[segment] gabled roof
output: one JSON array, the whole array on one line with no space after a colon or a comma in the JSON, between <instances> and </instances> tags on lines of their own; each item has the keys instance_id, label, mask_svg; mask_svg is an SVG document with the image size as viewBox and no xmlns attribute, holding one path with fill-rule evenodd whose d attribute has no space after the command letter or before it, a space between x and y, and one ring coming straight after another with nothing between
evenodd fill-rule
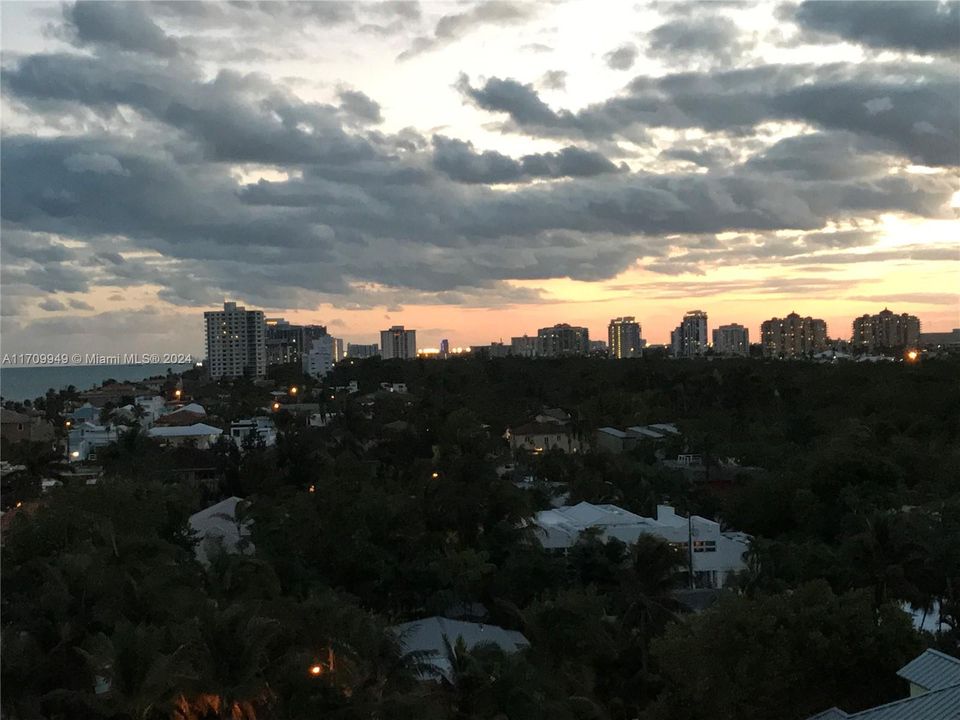
<instances>
[{"instance_id":1,"label":"gabled roof","mask_svg":"<svg viewBox=\"0 0 960 720\"><path fill-rule=\"evenodd\" d=\"M162 438L177 437L198 437L216 435L221 435L222 429L201 423L188 426L153 427L148 432L148 437L158 437Z\"/></svg>"},{"instance_id":2,"label":"gabled roof","mask_svg":"<svg viewBox=\"0 0 960 720\"><path fill-rule=\"evenodd\" d=\"M448 655L447 645L454 649L458 638L462 638L468 650L484 644L496 645L506 652L515 652L529 645L529 641L520 632L508 630L495 625L467 622L436 616L402 624L393 627L394 632L398 634L405 654L416 653L422 654L423 669L420 674L426 679L451 678L452 668Z\"/></svg>"},{"instance_id":3,"label":"gabled roof","mask_svg":"<svg viewBox=\"0 0 960 720\"><path fill-rule=\"evenodd\" d=\"M960 720L960 685L949 687L925 693L854 713L846 713L835 707L807 719L810 720Z\"/></svg>"},{"instance_id":4,"label":"gabled roof","mask_svg":"<svg viewBox=\"0 0 960 720\"><path fill-rule=\"evenodd\" d=\"M239 503L244 501L240 498L233 496L194 514L189 517L188 522L191 531L197 535L200 541L195 548L196 557L202 563L207 564L212 549L220 544L225 552L235 552L241 539L249 537L250 521L241 522L238 528L236 510ZM248 543L246 549L248 553L253 551L253 543Z\"/></svg>"},{"instance_id":5,"label":"gabled roof","mask_svg":"<svg viewBox=\"0 0 960 720\"><path fill-rule=\"evenodd\" d=\"M566 426L554 423L544 423L530 422L509 430L512 436L535 435L557 435L570 434L569 430Z\"/></svg>"},{"instance_id":6,"label":"gabled roof","mask_svg":"<svg viewBox=\"0 0 960 720\"><path fill-rule=\"evenodd\" d=\"M28 416L5 408L0 408L0 422L5 423L30 423L32 419Z\"/></svg>"},{"instance_id":7,"label":"gabled roof","mask_svg":"<svg viewBox=\"0 0 960 720\"><path fill-rule=\"evenodd\" d=\"M930 691L960 684L960 659L951 656L934 649L927 649L926 651L908 663L898 671L897 675L911 683Z\"/></svg>"}]
</instances>

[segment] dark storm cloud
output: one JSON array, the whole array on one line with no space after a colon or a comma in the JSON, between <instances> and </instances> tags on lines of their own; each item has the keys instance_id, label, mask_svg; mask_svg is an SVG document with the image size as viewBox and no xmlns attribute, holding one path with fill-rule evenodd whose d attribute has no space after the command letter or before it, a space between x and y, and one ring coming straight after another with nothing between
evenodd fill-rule
<instances>
[{"instance_id":1,"label":"dark storm cloud","mask_svg":"<svg viewBox=\"0 0 960 720\"><path fill-rule=\"evenodd\" d=\"M960 164L960 128L955 120L960 114L960 100L952 67L902 66L855 69L844 66L766 66L726 72L671 74L660 78L638 77L621 95L575 112L553 109L543 102L534 88L510 79L492 78L476 88L463 76L457 86L466 97L482 109L508 115L508 129L541 135L598 139L627 136L650 127L686 128L747 133L764 121L799 121L834 130L843 130L885 140L896 152L924 165L948 166Z\"/></svg>"},{"instance_id":2,"label":"dark storm cloud","mask_svg":"<svg viewBox=\"0 0 960 720\"><path fill-rule=\"evenodd\" d=\"M516 183L538 178L588 177L618 171L618 167L599 153L571 146L563 148L560 152L527 155L517 160L494 151L476 152L471 143L436 135L433 139L434 151L433 166L455 181L470 183Z\"/></svg>"},{"instance_id":3,"label":"dark storm cloud","mask_svg":"<svg viewBox=\"0 0 960 720\"><path fill-rule=\"evenodd\" d=\"M80 2L63 6L64 17L67 23L67 34L78 46L105 46L136 53L147 52L164 58L178 55L179 47L176 41L170 37L148 16L146 3L112 2L97 0Z\"/></svg>"},{"instance_id":4,"label":"dark storm cloud","mask_svg":"<svg viewBox=\"0 0 960 720\"><path fill-rule=\"evenodd\" d=\"M728 63L739 58L754 45L738 28L734 22L728 18L706 15L700 17L675 20L659 26L650 33L649 46L658 56L664 54L678 58L702 58L721 63Z\"/></svg>"},{"instance_id":5,"label":"dark storm cloud","mask_svg":"<svg viewBox=\"0 0 960 720\"><path fill-rule=\"evenodd\" d=\"M702 148L678 147L662 151L659 156L668 160L677 160L690 163L707 168L716 168L730 164L734 158L729 148L723 147Z\"/></svg>"},{"instance_id":6,"label":"dark storm cloud","mask_svg":"<svg viewBox=\"0 0 960 720\"><path fill-rule=\"evenodd\" d=\"M342 110L360 122L377 124L382 122L381 108L378 103L362 92L353 90L341 89L338 94Z\"/></svg>"},{"instance_id":7,"label":"dark storm cloud","mask_svg":"<svg viewBox=\"0 0 960 720\"><path fill-rule=\"evenodd\" d=\"M816 0L801 3L796 9L795 20L803 28L880 49L889 48L926 54L933 53L957 56L960 52L960 2L930 2L923 0L898 1L894 0L858 0L854 2L836 2L829 0Z\"/></svg>"},{"instance_id":8,"label":"dark storm cloud","mask_svg":"<svg viewBox=\"0 0 960 720\"><path fill-rule=\"evenodd\" d=\"M886 144L875 141L865 141L852 133L836 132L796 136L783 139L762 153L750 159L745 165L748 169L813 181L819 179L838 180L876 177L886 173L890 165L890 158L882 152Z\"/></svg>"},{"instance_id":9,"label":"dark storm cloud","mask_svg":"<svg viewBox=\"0 0 960 720\"><path fill-rule=\"evenodd\" d=\"M39 308L45 311L50 312L64 311L68 308L64 303L50 296L39 303Z\"/></svg>"}]
</instances>

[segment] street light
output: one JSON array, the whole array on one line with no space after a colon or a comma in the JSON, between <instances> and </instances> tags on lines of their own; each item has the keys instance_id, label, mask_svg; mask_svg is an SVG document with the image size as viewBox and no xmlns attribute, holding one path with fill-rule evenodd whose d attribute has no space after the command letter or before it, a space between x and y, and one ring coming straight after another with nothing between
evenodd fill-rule
<instances>
[{"instance_id":1,"label":"street light","mask_svg":"<svg viewBox=\"0 0 960 720\"><path fill-rule=\"evenodd\" d=\"M272 406L272 408L274 411L278 411L280 408L280 403L275 401Z\"/></svg>"},{"instance_id":2,"label":"street light","mask_svg":"<svg viewBox=\"0 0 960 720\"><path fill-rule=\"evenodd\" d=\"M906 357L909 362L914 362L918 359L919 355L918 350L913 349L908 351Z\"/></svg>"},{"instance_id":3,"label":"street light","mask_svg":"<svg viewBox=\"0 0 960 720\"><path fill-rule=\"evenodd\" d=\"M294 395L296 395L298 391L298 389L295 385L294 387L291 387L289 391L289 394Z\"/></svg>"},{"instance_id":4,"label":"street light","mask_svg":"<svg viewBox=\"0 0 960 720\"><path fill-rule=\"evenodd\" d=\"M174 394L175 398L178 400L181 398L182 390L180 389L175 389Z\"/></svg>"}]
</instances>

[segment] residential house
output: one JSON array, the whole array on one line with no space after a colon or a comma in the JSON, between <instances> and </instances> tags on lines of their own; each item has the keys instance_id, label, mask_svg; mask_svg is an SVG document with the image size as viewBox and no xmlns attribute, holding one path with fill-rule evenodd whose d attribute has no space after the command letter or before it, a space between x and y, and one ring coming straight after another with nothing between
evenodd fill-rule
<instances>
[{"instance_id":1,"label":"residential house","mask_svg":"<svg viewBox=\"0 0 960 720\"><path fill-rule=\"evenodd\" d=\"M746 568L744 557L749 545L749 536L743 533L722 531L720 524L710 519L695 515L690 518L678 516L672 506L658 505L656 518L643 517L613 505L599 505L583 502L573 506L565 506L538 512L533 519L539 540L545 549L565 551L574 546L585 531L599 532L601 539L608 540L614 538L628 544L634 544L641 535L653 535L689 553L692 541L692 563L697 585L707 587L724 587L734 574Z\"/></svg>"},{"instance_id":2,"label":"residential house","mask_svg":"<svg viewBox=\"0 0 960 720\"><path fill-rule=\"evenodd\" d=\"M537 454L554 450L570 453L581 452L583 446L578 436L572 432L568 426L554 422L531 422L512 428L508 428L505 435L513 452L517 452L521 450Z\"/></svg>"},{"instance_id":3,"label":"residential house","mask_svg":"<svg viewBox=\"0 0 960 720\"><path fill-rule=\"evenodd\" d=\"M7 442L14 443L23 441L32 442L42 441L47 442L52 442L54 438L53 426L40 415L34 414L21 413L4 408L0 408L0 436Z\"/></svg>"},{"instance_id":4,"label":"residential house","mask_svg":"<svg viewBox=\"0 0 960 720\"><path fill-rule=\"evenodd\" d=\"M245 554L252 554L255 546L249 541L251 521L242 517L242 512L238 513L238 505L244 501L237 497L230 497L188 517L188 525L198 541L195 547L195 556L200 563L208 566L219 552Z\"/></svg>"},{"instance_id":5,"label":"residential house","mask_svg":"<svg viewBox=\"0 0 960 720\"><path fill-rule=\"evenodd\" d=\"M455 654L459 639L469 651L483 645L494 645L509 653L517 652L529 646L529 640L521 633L493 625L455 620L437 616L393 626L392 630L399 637L404 655L417 654L420 665L420 675L423 680L442 681L454 681L451 654Z\"/></svg>"},{"instance_id":6,"label":"residential house","mask_svg":"<svg viewBox=\"0 0 960 720\"><path fill-rule=\"evenodd\" d=\"M155 426L147 431L147 436L165 444L175 446L192 445L205 450L215 443L222 433L221 429L202 423L197 423L189 426Z\"/></svg>"},{"instance_id":7,"label":"residential house","mask_svg":"<svg viewBox=\"0 0 960 720\"><path fill-rule=\"evenodd\" d=\"M807 720L960 720L960 659L932 649L928 649L899 670L896 674L909 683L910 691L909 697L879 706L852 713L834 707L813 716Z\"/></svg>"},{"instance_id":8,"label":"residential house","mask_svg":"<svg viewBox=\"0 0 960 720\"><path fill-rule=\"evenodd\" d=\"M276 444L277 434L276 428L272 419L267 417L253 417L253 418L238 420L231 423L230 432L231 438L238 448L243 448L244 444L248 437L252 437L255 444L260 443L268 447Z\"/></svg>"},{"instance_id":9,"label":"residential house","mask_svg":"<svg viewBox=\"0 0 960 720\"><path fill-rule=\"evenodd\" d=\"M73 426L67 436L67 456L70 462L83 462L96 459L97 452L107 446L118 441L121 434L127 431L129 427L122 425L101 425L85 422Z\"/></svg>"}]
</instances>

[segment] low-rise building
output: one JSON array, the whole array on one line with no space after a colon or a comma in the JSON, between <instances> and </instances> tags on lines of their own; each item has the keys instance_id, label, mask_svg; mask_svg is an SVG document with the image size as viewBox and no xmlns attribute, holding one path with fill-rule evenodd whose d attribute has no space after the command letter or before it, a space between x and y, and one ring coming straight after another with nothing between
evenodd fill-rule
<instances>
[{"instance_id":1,"label":"low-rise building","mask_svg":"<svg viewBox=\"0 0 960 720\"><path fill-rule=\"evenodd\" d=\"M807 720L957 720L960 716L960 659L933 649L928 649L898 670L897 675L909 683L910 695L906 698L857 712L849 713L834 707L813 716Z\"/></svg>"},{"instance_id":2,"label":"low-rise building","mask_svg":"<svg viewBox=\"0 0 960 720\"><path fill-rule=\"evenodd\" d=\"M244 501L237 497L230 497L188 517L188 524L197 541L194 551L198 561L204 565L209 565L219 553L240 554L253 554L254 544L249 540L251 524L250 520L244 519L238 508Z\"/></svg>"},{"instance_id":3,"label":"low-rise building","mask_svg":"<svg viewBox=\"0 0 960 720\"><path fill-rule=\"evenodd\" d=\"M243 448L246 442L250 442L268 447L276 444L277 434L276 428L272 419L267 417L253 417L253 418L237 420L230 424L230 437L238 448Z\"/></svg>"},{"instance_id":4,"label":"low-rise building","mask_svg":"<svg viewBox=\"0 0 960 720\"><path fill-rule=\"evenodd\" d=\"M557 450L568 453L580 452L584 448L578 436L565 425L552 422L531 422L507 430L505 436L508 441L513 452L522 450L537 454Z\"/></svg>"},{"instance_id":5,"label":"low-rise building","mask_svg":"<svg viewBox=\"0 0 960 720\"><path fill-rule=\"evenodd\" d=\"M451 653L455 655L459 639L467 650L471 651L482 645L494 645L508 653L517 652L529 646L529 642L523 634L494 625L456 620L436 616L398 625L391 628L399 639L404 655L416 654L421 679L431 681L454 680Z\"/></svg>"},{"instance_id":6,"label":"low-rise building","mask_svg":"<svg viewBox=\"0 0 960 720\"><path fill-rule=\"evenodd\" d=\"M0 435L6 442L15 443L23 441L28 442L52 442L54 438L53 426L40 415L34 414L21 413L5 408L0 408Z\"/></svg>"},{"instance_id":7,"label":"low-rise building","mask_svg":"<svg viewBox=\"0 0 960 720\"><path fill-rule=\"evenodd\" d=\"M123 425L101 425L85 422L73 426L67 436L67 457L70 462L84 462L96 459L97 452L107 446L118 441L121 434L130 429Z\"/></svg>"},{"instance_id":8,"label":"low-rise building","mask_svg":"<svg viewBox=\"0 0 960 720\"><path fill-rule=\"evenodd\" d=\"M686 553L690 553L692 544L692 567L698 586L723 587L735 573L747 568L744 558L749 546L749 536L739 532L724 532L718 522L697 515L687 518L678 516L672 506L658 505L656 518L643 517L613 505L598 505L582 502L573 506L565 506L538 512L533 519L538 538L545 549L566 551L576 545L584 531L597 531L603 540L616 539L627 544L634 544L641 535L651 535L682 549Z\"/></svg>"},{"instance_id":9,"label":"low-rise building","mask_svg":"<svg viewBox=\"0 0 960 720\"><path fill-rule=\"evenodd\" d=\"M371 344L361 344L347 343L346 357L357 359L363 359L380 356L380 350L379 345L375 343Z\"/></svg>"},{"instance_id":10,"label":"low-rise building","mask_svg":"<svg viewBox=\"0 0 960 720\"><path fill-rule=\"evenodd\" d=\"M197 423L189 426L155 426L147 431L147 436L168 445L177 446L192 445L201 449L207 449L217 441L222 434L222 429L202 423Z\"/></svg>"},{"instance_id":11,"label":"low-rise building","mask_svg":"<svg viewBox=\"0 0 960 720\"><path fill-rule=\"evenodd\" d=\"M667 423L642 426L632 426L622 430L612 427L598 428L596 435L596 450L618 454L631 451L641 444L648 443L659 444L671 437L680 437L680 432L674 424Z\"/></svg>"}]
</instances>

